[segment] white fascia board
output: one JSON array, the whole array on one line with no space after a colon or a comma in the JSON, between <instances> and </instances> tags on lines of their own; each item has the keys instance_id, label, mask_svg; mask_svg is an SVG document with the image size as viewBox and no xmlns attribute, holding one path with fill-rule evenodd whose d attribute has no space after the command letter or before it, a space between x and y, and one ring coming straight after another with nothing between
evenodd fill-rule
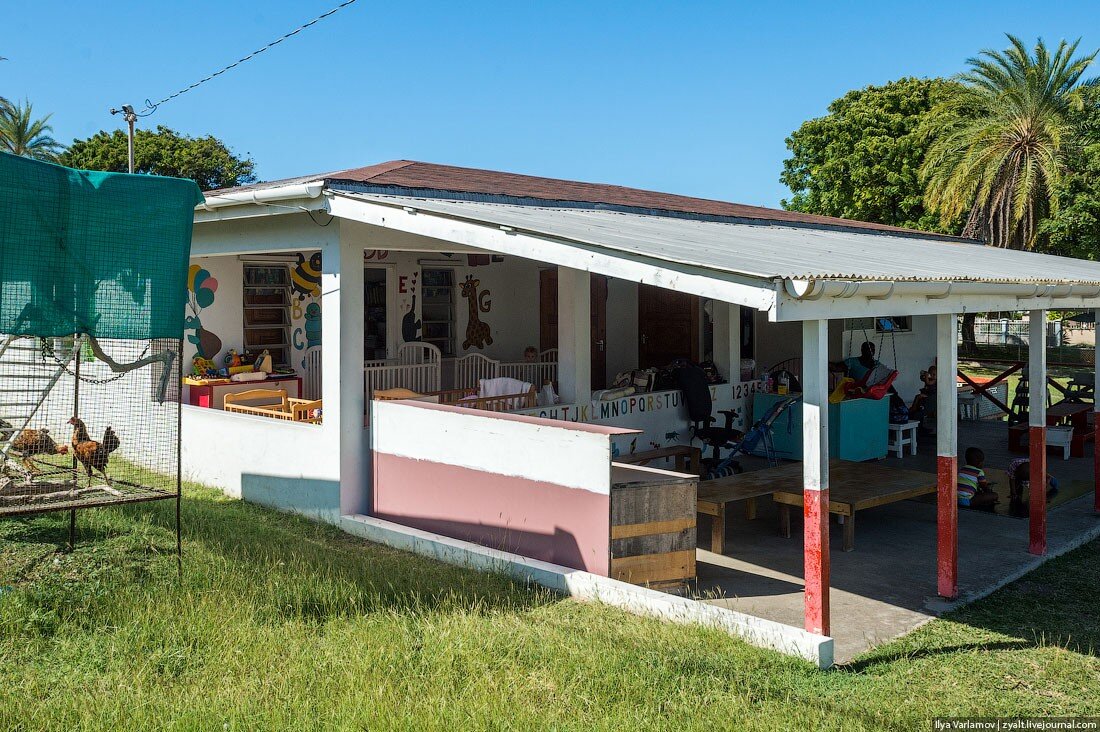
<instances>
[{"instance_id":1,"label":"white fascia board","mask_svg":"<svg viewBox=\"0 0 1100 732\"><path fill-rule=\"evenodd\" d=\"M774 307L776 295L773 284L769 281L667 262L572 241L512 229L504 230L492 223L455 218L430 212L393 206L334 192L328 204L332 215L387 229L397 230L477 248L674 290L761 310L769 310Z\"/></svg>"},{"instance_id":2,"label":"white fascia board","mask_svg":"<svg viewBox=\"0 0 1100 732\"><path fill-rule=\"evenodd\" d=\"M1008 295L983 295L979 294L951 295L942 298L911 294L890 296L881 299L856 296L848 298L825 297L815 300L799 300L786 292L782 281L776 281L776 307L769 314L769 319L775 322L788 322L821 319L837 319L876 316L907 316L955 313L1051 309L1056 310L1100 308L1100 297L1019 297Z\"/></svg>"},{"instance_id":3,"label":"white fascia board","mask_svg":"<svg viewBox=\"0 0 1100 732\"><path fill-rule=\"evenodd\" d=\"M279 202L263 203L242 202L230 205L225 205L209 210L197 207L194 214L193 220L195 224L204 224L222 221L300 213L304 211L312 211L323 212L327 211L327 202L323 197L280 200Z\"/></svg>"}]
</instances>

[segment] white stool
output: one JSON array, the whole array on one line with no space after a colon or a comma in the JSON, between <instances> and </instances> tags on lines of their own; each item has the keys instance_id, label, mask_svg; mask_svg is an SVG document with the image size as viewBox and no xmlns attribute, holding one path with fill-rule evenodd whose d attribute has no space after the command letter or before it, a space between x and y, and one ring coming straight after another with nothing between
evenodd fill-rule
<instances>
[{"instance_id":1,"label":"white stool","mask_svg":"<svg viewBox=\"0 0 1100 732\"><path fill-rule=\"evenodd\" d=\"M899 458L903 457L905 447L910 446L910 454L916 455L917 451L917 429L919 425L919 421L910 421L903 424L898 424L892 423L888 424L889 433L888 436L888 451L893 451Z\"/></svg>"},{"instance_id":2,"label":"white stool","mask_svg":"<svg viewBox=\"0 0 1100 732\"><path fill-rule=\"evenodd\" d=\"M978 419L976 399L976 395L971 394L959 394L957 398L959 414L959 419L964 420L974 421Z\"/></svg>"},{"instance_id":3,"label":"white stool","mask_svg":"<svg viewBox=\"0 0 1100 732\"><path fill-rule=\"evenodd\" d=\"M1057 447L1062 449L1063 453L1063 460L1068 460L1070 455L1073 432L1073 428L1069 426L1054 426L1046 428L1046 443L1047 447Z\"/></svg>"}]
</instances>

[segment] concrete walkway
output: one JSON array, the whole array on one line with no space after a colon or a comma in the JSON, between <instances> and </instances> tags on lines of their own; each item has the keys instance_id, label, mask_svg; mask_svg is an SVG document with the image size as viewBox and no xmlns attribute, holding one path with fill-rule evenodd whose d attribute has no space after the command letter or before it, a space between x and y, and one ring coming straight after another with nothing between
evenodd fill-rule
<instances>
[{"instance_id":1,"label":"concrete walkway","mask_svg":"<svg viewBox=\"0 0 1100 732\"><path fill-rule=\"evenodd\" d=\"M1091 493L1052 509L1048 516L1048 554L1041 558L1027 553L1028 520L965 510L959 513L959 600L948 604L936 596L936 514L934 502L907 501L860 512L854 552L841 552L840 527L833 520L830 543L832 568L831 615L836 661L843 664L873 646L903 635L943 612L986 595L1051 558L1100 536L1100 518L1094 513ZM709 553L709 530L701 524L698 575L699 600L802 628L803 622L803 562L800 520L795 520L790 540L778 536L776 507L766 498L760 501L758 519L749 522L738 505L732 507L727 523L727 556ZM989 455L988 467L1006 467L1005 423L965 423L960 426L960 446L979 445ZM1092 458L1064 461L1050 457L1050 471L1062 480L1092 480ZM922 445L918 455L883 461L903 468L934 471L935 445Z\"/></svg>"}]
</instances>

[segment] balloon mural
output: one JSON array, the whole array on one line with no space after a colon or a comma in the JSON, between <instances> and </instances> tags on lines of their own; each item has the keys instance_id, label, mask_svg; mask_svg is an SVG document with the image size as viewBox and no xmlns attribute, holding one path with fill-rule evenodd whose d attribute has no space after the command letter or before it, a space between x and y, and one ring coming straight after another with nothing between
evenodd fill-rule
<instances>
[{"instance_id":1,"label":"balloon mural","mask_svg":"<svg viewBox=\"0 0 1100 732\"><path fill-rule=\"evenodd\" d=\"M188 341L196 346L197 354L203 358L213 359L221 349L222 341L217 335L203 328L199 315L203 309L213 304L218 285L217 281L209 272L198 265L191 265L188 272L188 307L191 314L185 319L185 329L194 330L194 334L188 336Z\"/></svg>"}]
</instances>

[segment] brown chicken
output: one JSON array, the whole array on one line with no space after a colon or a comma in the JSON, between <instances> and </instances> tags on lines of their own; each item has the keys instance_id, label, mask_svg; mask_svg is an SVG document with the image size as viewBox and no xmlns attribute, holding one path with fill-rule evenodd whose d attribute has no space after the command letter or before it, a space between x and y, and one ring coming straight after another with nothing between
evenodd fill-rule
<instances>
[{"instance_id":1,"label":"brown chicken","mask_svg":"<svg viewBox=\"0 0 1100 732\"><path fill-rule=\"evenodd\" d=\"M91 439L84 422L76 417L72 417L69 422L74 428L71 444L75 455L87 471L90 481L94 476L93 469L102 473L107 484L111 486L111 480L105 470L107 466L110 454L120 447L120 441L112 427L108 426L105 431L102 440L98 442Z\"/></svg>"},{"instance_id":2,"label":"brown chicken","mask_svg":"<svg viewBox=\"0 0 1100 732\"><path fill-rule=\"evenodd\" d=\"M42 454L67 454L68 446L64 445L58 445L49 434L49 429L23 429L11 443L11 449L20 454L24 468L32 475L39 473L30 461L31 457Z\"/></svg>"}]
</instances>

